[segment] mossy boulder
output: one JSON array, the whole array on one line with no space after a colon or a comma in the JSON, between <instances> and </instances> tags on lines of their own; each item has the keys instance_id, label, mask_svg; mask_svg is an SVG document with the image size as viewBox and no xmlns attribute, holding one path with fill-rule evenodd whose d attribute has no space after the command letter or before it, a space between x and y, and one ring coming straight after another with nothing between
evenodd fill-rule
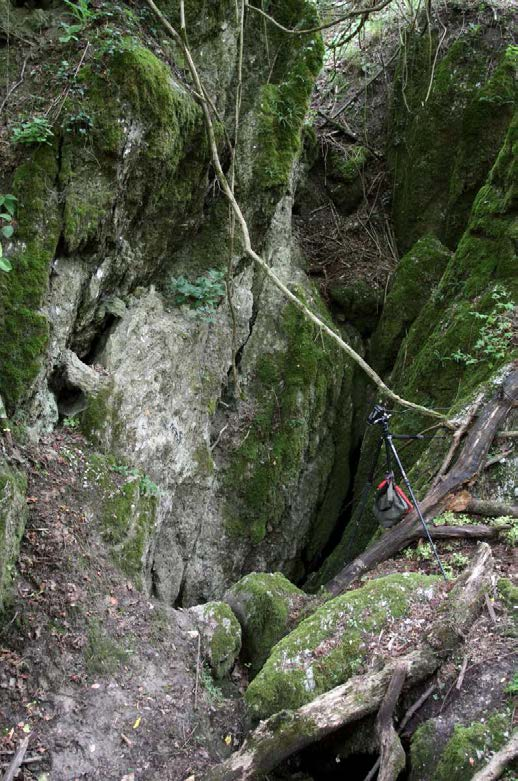
<instances>
[{"instance_id":1,"label":"mossy boulder","mask_svg":"<svg viewBox=\"0 0 518 781\"><path fill-rule=\"evenodd\" d=\"M346 149L331 148L324 159L325 169L325 176L326 188L333 201L342 213L350 213L360 202L364 195L364 187L362 179L362 174L371 156L369 150L362 146L351 146Z\"/></svg>"},{"instance_id":2,"label":"mossy boulder","mask_svg":"<svg viewBox=\"0 0 518 781\"><path fill-rule=\"evenodd\" d=\"M518 47L512 46L502 53L495 69L495 42L490 30L475 25L454 40L432 72L432 65L438 45L439 32L426 36L410 33L402 50L396 76L388 145L388 161L395 179L393 215L397 244L405 252L423 235L432 232L450 249L454 249L466 226L473 201L495 159L513 113L516 99L516 67Z\"/></svg>"},{"instance_id":3,"label":"mossy boulder","mask_svg":"<svg viewBox=\"0 0 518 781\"><path fill-rule=\"evenodd\" d=\"M344 284L332 283L329 287L329 294L334 304L338 306L348 322L358 330L362 336L369 336L375 328L380 316L383 304L383 291L369 284L364 280L360 279L353 283Z\"/></svg>"},{"instance_id":4,"label":"mossy boulder","mask_svg":"<svg viewBox=\"0 0 518 781\"><path fill-rule=\"evenodd\" d=\"M512 729L512 718L510 712L494 712L487 717L466 725L458 724L454 726L453 731L446 743L442 740L434 719L427 721L416 730L412 739L410 756L411 770L410 781L468 781L487 764L493 753L499 750L509 739Z\"/></svg>"},{"instance_id":5,"label":"mossy boulder","mask_svg":"<svg viewBox=\"0 0 518 781\"><path fill-rule=\"evenodd\" d=\"M213 601L208 603L190 608L189 614L193 616L201 636L202 653L210 666L215 678L220 679L229 674L233 667L241 649L241 627L231 607L224 602Z\"/></svg>"},{"instance_id":6,"label":"mossy boulder","mask_svg":"<svg viewBox=\"0 0 518 781\"><path fill-rule=\"evenodd\" d=\"M392 278L390 288L383 306L383 312L371 341L370 348L371 364L383 375L393 367L401 342L427 302L431 293L440 280L451 257L451 253L434 235L427 235L420 239L399 262Z\"/></svg>"},{"instance_id":7,"label":"mossy boulder","mask_svg":"<svg viewBox=\"0 0 518 781\"><path fill-rule=\"evenodd\" d=\"M436 578L413 573L391 575L369 581L362 587L331 600L320 607L291 633L274 646L270 656L260 672L248 687L245 698L253 718L263 719L281 710L297 708L360 672L365 657L368 637L379 632L390 620L403 617L414 601L428 601L433 597Z\"/></svg>"},{"instance_id":8,"label":"mossy boulder","mask_svg":"<svg viewBox=\"0 0 518 781\"><path fill-rule=\"evenodd\" d=\"M290 621L294 612L304 605L308 598L304 593L280 573L250 573L229 589L224 597L237 617L242 629L243 645L242 656L244 661L249 664L253 676L259 671L268 657L273 646L289 631Z\"/></svg>"},{"instance_id":9,"label":"mossy boulder","mask_svg":"<svg viewBox=\"0 0 518 781\"><path fill-rule=\"evenodd\" d=\"M0 614L8 596L8 590L18 555L20 542L24 531L27 516L26 493L26 479L24 475L10 465L4 460L0 460Z\"/></svg>"}]
</instances>

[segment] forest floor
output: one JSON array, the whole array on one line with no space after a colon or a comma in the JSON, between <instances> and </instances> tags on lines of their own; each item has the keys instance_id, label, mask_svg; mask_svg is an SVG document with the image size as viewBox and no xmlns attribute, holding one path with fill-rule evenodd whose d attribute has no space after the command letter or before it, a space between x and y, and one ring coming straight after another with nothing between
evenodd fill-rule
<instances>
[{"instance_id":1,"label":"forest floor","mask_svg":"<svg viewBox=\"0 0 518 781\"><path fill-rule=\"evenodd\" d=\"M72 781L76 779L102 779L106 781L184 781L201 779L205 770L223 759L240 744L248 727L242 695L247 683L247 670L238 664L228 680L219 686L203 666L198 676L197 638L189 612L169 608L140 592L111 562L90 509L93 486L87 467L93 451L81 434L63 428L45 437L38 446L30 445L19 451L29 470L29 517L14 584L14 597L0 637L0 769L6 769L22 739L29 735L29 747L20 777L24 781ZM495 669L502 688L512 675L515 650L507 612L499 600L492 600L492 615L485 610L467 638L469 654L464 687L475 687L481 670ZM365 668L379 663L380 658L400 655L418 643L450 584L440 585L435 603L417 605L406 618L389 623L380 637L365 636ZM369 578L400 571L436 572L425 546L417 545L368 574ZM427 717L460 697L455 685L464 658L462 653L443 667L437 680L438 694L427 706ZM459 572L475 552L473 542L441 542L440 554L453 573ZM493 545L497 577L507 577L516 571L514 550L500 543Z\"/></svg>"},{"instance_id":2,"label":"forest floor","mask_svg":"<svg viewBox=\"0 0 518 781\"><path fill-rule=\"evenodd\" d=\"M246 672L237 666L223 693L203 666L198 677L198 639L188 612L170 609L141 593L110 561L94 519L85 510L96 488L88 479L87 463L92 450L80 434L59 429L22 453L29 466L29 518L18 564L14 598L0 637L0 773L9 763L22 738L31 736L21 779L60 781L89 778L116 781L136 779L166 779L184 781L227 755L240 742L243 732L243 706L239 700Z\"/></svg>"}]
</instances>

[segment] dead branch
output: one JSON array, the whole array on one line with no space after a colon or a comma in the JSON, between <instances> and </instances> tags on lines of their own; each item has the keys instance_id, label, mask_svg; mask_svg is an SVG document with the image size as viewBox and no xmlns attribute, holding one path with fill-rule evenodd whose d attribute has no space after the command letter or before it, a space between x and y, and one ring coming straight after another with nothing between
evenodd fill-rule
<instances>
[{"instance_id":1,"label":"dead branch","mask_svg":"<svg viewBox=\"0 0 518 781\"><path fill-rule=\"evenodd\" d=\"M23 62L19 78L8 90L0 106L0 115L5 107L10 97L19 86L23 83L24 79L25 72L27 64L29 58L27 56Z\"/></svg>"},{"instance_id":2,"label":"dead branch","mask_svg":"<svg viewBox=\"0 0 518 781\"><path fill-rule=\"evenodd\" d=\"M467 484L474 480L484 465L487 453L497 431L511 408L518 393L518 370L513 370L505 379L497 397L486 403L467 436L464 445L456 462L440 483L433 485L420 505L425 520L430 521L444 511L453 494ZM414 509L407 517L346 566L325 587L334 595L341 593L358 577L378 564L392 557L409 544L419 532L420 522ZM430 527L430 531L437 537L442 536L438 530L445 527Z\"/></svg>"},{"instance_id":3,"label":"dead branch","mask_svg":"<svg viewBox=\"0 0 518 781\"><path fill-rule=\"evenodd\" d=\"M508 516L514 518L518 518L518 505L512 505L501 502L489 500L483 500L472 497L471 496L465 509L469 512L478 515L490 517L497 517Z\"/></svg>"},{"instance_id":4,"label":"dead branch","mask_svg":"<svg viewBox=\"0 0 518 781\"><path fill-rule=\"evenodd\" d=\"M470 407L464 420L453 436L453 440L436 477L434 482L437 483L441 481L446 473L448 468L459 445L461 440L475 417L483 399L483 394L480 394Z\"/></svg>"},{"instance_id":5,"label":"dead branch","mask_svg":"<svg viewBox=\"0 0 518 781\"><path fill-rule=\"evenodd\" d=\"M460 643L476 617L492 575L493 561L491 548L482 542L471 564L460 577L448 597L440 614L431 625L421 647L395 660L389 659L382 670L350 678L346 683L318 697L310 703L292 711L285 710L263 721L248 737L241 748L227 760L207 773L203 781L252 781L262 778L288 757L348 724L372 714L378 710L397 671L404 667L406 674L405 684L408 688L428 678L440 665L444 657ZM393 683L393 695L396 687Z\"/></svg>"},{"instance_id":6,"label":"dead branch","mask_svg":"<svg viewBox=\"0 0 518 781\"><path fill-rule=\"evenodd\" d=\"M2 781L13 781L17 774L23 762L26 752L27 752L30 736L28 736L23 739L6 772L3 777Z\"/></svg>"},{"instance_id":7,"label":"dead branch","mask_svg":"<svg viewBox=\"0 0 518 781\"><path fill-rule=\"evenodd\" d=\"M398 735L402 734L405 727L413 716L436 689L436 684L434 683L426 689L424 693L410 706L400 724L397 731ZM363 781L372 781L375 777L380 766L380 758L379 757Z\"/></svg>"},{"instance_id":8,"label":"dead branch","mask_svg":"<svg viewBox=\"0 0 518 781\"><path fill-rule=\"evenodd\" d=\"M354 362L358 364L385 397L389 398L396 403L419 412L424 415L441 420L445 426L453 430L455 426L448 421L444 415L402 398L389 389L377 374L356 351L342 339L338 333L331 328L309 309L278 277L261 256L256 253L252 246L248 225L221 166L210 108L198 71L187 43L183 8L184 4L181 0L181 35L169 22L152 0L145 0L166 30L181 48L185 56L203 112L214 170L220 185L231 205L241 229L245 253L260 267L278 290L305 315L304 316L330 337Z\"/></svg>"},{"instance_id":9,"label":"dead branch","mask_svg":"<svg viewBox=\"0 0 518 781\"><path fill-rule=\"evenodd\" d=\"M518 729L513 734L507 744L499 751L494 755L488 764L472 777L472 781L493 781L501 776L504 770L518 755Z\"/></svg>"},{"instance_id":10,"label":"dead branch","mask_svg":"<svg viewBox=\"0 0 518 781\"><path fill-rule=\"evenodd\" d=\"M395 667L393 675L384 698L380 707L376 721L376 732L378 737L380 749L380 767L377 781L396 781L399 774L406 764L406 755L393 723L393 714L401 693L406 677L407 670L405 664L400 664Z\"/></svg>"}]
</instances>

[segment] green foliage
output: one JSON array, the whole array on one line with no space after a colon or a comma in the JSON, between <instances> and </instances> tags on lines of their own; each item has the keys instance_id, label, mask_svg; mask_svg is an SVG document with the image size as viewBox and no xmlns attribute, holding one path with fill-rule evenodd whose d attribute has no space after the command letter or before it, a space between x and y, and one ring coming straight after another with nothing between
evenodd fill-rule
<instances>
[{"instance_id":1,"label":"green foliage","mask_svg":"<svg viewBox=\"0 0 518 781\"><path fill-rule=\"evenodd\" d=\"M159 493L159 488L148 476L137 469L124 464L115 464L110 467L112 471L129 478L129 477L138 479L139 492L145 496L157 496Z\"/></svg>"},{"instance_id":2,"label":"green foliage","mask_svg":"<svg viewBox=\"0 0 518 781\"><path fill-rule=\"evenodd\" d=\"M222 703L225 699L223 692L215 682L209 668L203 663L200 668L200 679L210 701L214 704Z\"/></svg>"},{"instance_id":3,"label":"green foliage","mask_svg":"<svg viewBox=\"0 0 518 781\"><path fill-rule=\"evenodd\" d=\"M75 429L79 427L80 423L79 419L76 417L66 417L63 421L63 426L66 428L71 429Z\"/></svg>"},{"instance_id":4,"label":"green foliage","mask_svg":"<svg viewBox=\"0 0 518 781\"><path fill-rule=\"evenodd\" d=\"M518 672L513 673L513 677L505 689L505 692L513 697L518 695Z\"/></svg>"},{"instance_id":5,"label":"green foliage","mask_svg":"<svg viewBox=\"0 0 518 781\"><path fill-rule=\"evenodd\" d=\"M9 194L4 195L0 195L0 234L3 238L10 239L14 232L14 228L11 223L16 211L16 196ZM3 256L3 250L1 242L0 245L0 271L8 272L13 268L9 260Z\"/></svg>"},{"instance_id":6,"label":"green foliage","mask_svg":"<svg viewBox=\"0 0 518 781\"><path fill-rule=\"evenodd\" d=\"M40 143L51 144L51 140L54 134L49 120L45 117L40 117L36 116L22 122L14 127L12 133L12 141L16 144L35 144Z\"/></svg>"},{"instance_id":7,"label":"green foliage","mask_svg":"<svg viewBox=\"0 0 518 781\"><path fill-rule=\"evenodd\" d=\"M72 114L68 116L64 124L64 128L67 132L75 134L79 136L86 137L94 127L94 120L88 112L81 110L76 114Z\"/></svg>"},{"instance_id":8,"label":"green foliage","mask_svg":"<svg viewBox=\"0 0 518 781\"><path fill-rule=\"evenodd\" d=\"M83 31L87 24L95 19L97 15L95 11L90 8L90 0L77 0L76 4L69 0L63 0L68 7L70 13L75 20L75 24L61 23L64 33L58 40L62 43L66 43L79 40L78 36Z\"/></svg>"},{"instance_id":9,"label":"green foliage","mask_svg":"<svg viewBox=\"0 0 518 781\"><path fill-rule=\"evenodd\" d=\"M167 292L172 294L174 303L179 306L186 305L193 309L202 317L209 318L215 311L225 293L224 273L215 269L209 269L206 274L198 277L193 283L183 276L177 278L171 277L167 286Z\"/></svg>"},{"instance_id":10,"label":"green foliage","mask_svg":"<svg viewBox=\"0 0 518 781\"><path fill-rule=\"evenodd\" d=\"M452 353L450 359L467 366L475 364L479 361L486 361L491 367L497 362L506 357L513 340L513 315L515 306L508 292L503 285L496 285L490 297L494 303L493 309L489 313L473 312L468 313L479 322L480 328L477 340L474 345L472 353L466 353L459 349Z\"/></svg>"}]
</instances>

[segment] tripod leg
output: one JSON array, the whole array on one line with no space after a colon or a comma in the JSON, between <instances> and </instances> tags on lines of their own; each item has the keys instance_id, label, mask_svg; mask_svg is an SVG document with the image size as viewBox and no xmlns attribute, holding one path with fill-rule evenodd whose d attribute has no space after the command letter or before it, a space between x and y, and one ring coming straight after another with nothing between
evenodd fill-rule
<instances>
[{"instance_id":1,"label":"tripod leg","mask_svg":"<svg viewBox=\"0 0 518 781\"><path fill-rule=\"evenodd\" d=\"M445 580L448 579L441 562L439 555L419 506L411 485L399 457L390 435L389 434L386 438L389 444L392 454L401 474L401 475L410 495L413 504L415 508L420 521L425 531L441 573Z\"/></svg>"}]
</instances>

